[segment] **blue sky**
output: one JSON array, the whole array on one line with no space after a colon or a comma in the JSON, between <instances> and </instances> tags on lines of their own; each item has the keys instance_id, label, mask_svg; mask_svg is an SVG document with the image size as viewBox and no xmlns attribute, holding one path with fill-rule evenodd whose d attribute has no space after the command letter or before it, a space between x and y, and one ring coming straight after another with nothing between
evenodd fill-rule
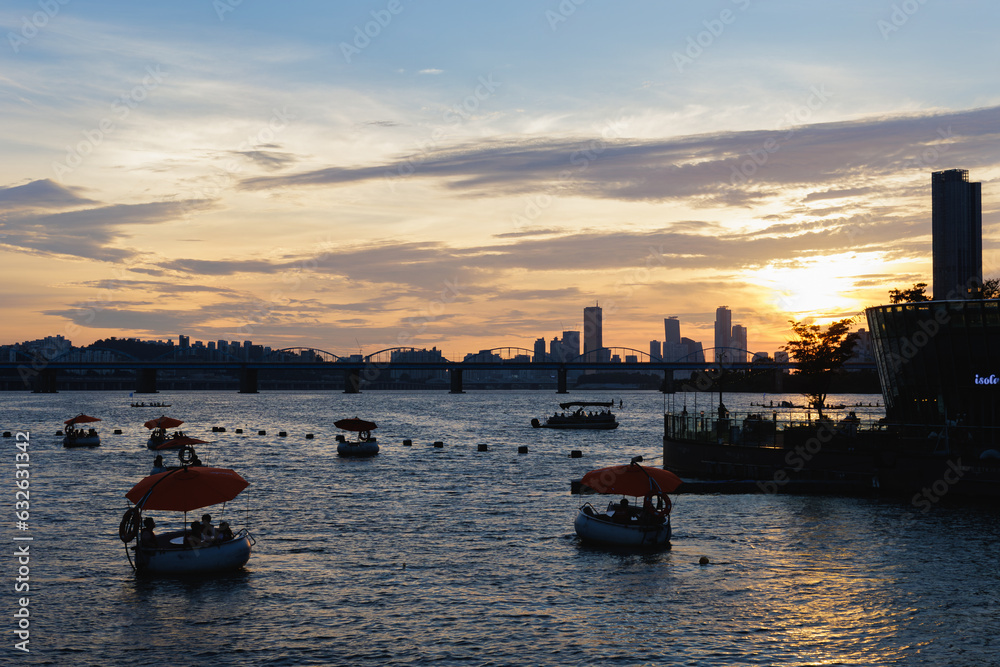
<instances>
[{"instance_id":1,"label":"blue sky","mask_svg":"<svg viewBox=\"0 0 1000 667\"><path fill-rule=\"evenodd\" d=\"M598 300L605 308L605 342L642 349L663 336L662 317L679 315L683 335L709 342L715 307L726 304L749 330L750 349L771 352L789 338L788 319L844 317L886 300L887 290L930 279L930 171L965 167L984 186L984 273L1000 275L995 239L1000 119L996 32L1000 7L985 0L827 3L738 0L703 2L307 2L213 1L154 3L37 0L7 3L0 12L0 151L0 248L8 274L0 293L5 343L59 332L79 344L109 335L249 339L276 347L310 345L333 351L435 345L451 354L532 342L582 328L582 308Z\"/></svg>"}]
</instances>

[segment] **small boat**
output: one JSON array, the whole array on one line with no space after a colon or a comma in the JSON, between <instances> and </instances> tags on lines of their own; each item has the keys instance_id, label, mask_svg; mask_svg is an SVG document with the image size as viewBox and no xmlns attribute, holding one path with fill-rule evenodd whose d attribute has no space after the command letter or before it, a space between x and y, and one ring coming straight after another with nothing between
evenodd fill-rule
<instances>
[{"instance_id":1,"label":"small boat","mask_svg":"<svg viewBox=\"0 0 1000 667\"><path fill-rule=\"evenodd\" d=\"M187 437L181 430L169 434L169 429L182 425L185 421L160 415L161 417L146 421L144 425L151 433L146 444L148 449L156 450L165 449L178 449L186 445L197 444L203 444L207 442Z\"/></svg>"},{"instance_id":2,"label":"small boat","mask_svg":"<svg viewBox=\"0 0 1000 667\"><path fill-rule=\"evenodd\" d=\"M558 404L564 412L547 418L543 425L536 417L531 420L532 427L537 428L607 430L618 428L619 424L610 409L615 404L612 402L569 402ZM585 411L589 407L606 408L599 411ZM570 410L569 415L564 411Z\"/></svg>"},{"instance_id":3,"label":"small boat","mask_svg":"<svg viewBox=\"0 0 1000 667\"><path fill-rule=\"evenodd\" d=\"M359 438L355 441L349 441L342 435L338 434L336 438L338 442L337 451L339 456L352 457L370 457L379 454L379 448L376 438L371 435L371 431L378 427L372 422L356 418L338 420L334 425L338 428L357 433Z\"/></svg>"},{"instance_id":4,"label":"small boat","mask_svg":"<svg viewBox=\"0 0 1000 667\"><path fill-rule=\"evenodd\" d=\"M134 505L125 512L119 527L119 537L125 544L129 562L137 572L176 575L218 573L239 569L247 563L256 541L247 528L219 539L193 546L189 545L191 534L186 528L159 534L152 533L155 523L148 517L143 521L142 512L158 510L186 512L233 500L249 483L233 469L185 466L146 477L125 494Z\"/></svg>"},{"instance_id":5,"label":"small boat","mask_svg":"<svg viewBox=\"0 0 1000 667\"><path fill-rule=\"evenodd\" d=\"M583 542L622 547L654 547L668 545L671 535L670 511L671 503L667 494L676 490L681 483L681 479L668 470L640 466L643 457L634 457L629 465L604 468L590 471L581 479L581 485L600 494L639 497L645 499L641 505L637 502L631 503L624 497L618 502L609 502L607 509L602 512L588 502L579 509L574 524L575 531Z\"/></svg>"},{"instance_id":6,"label":"small boat","mask_svg":"<svg viewBox=\"0 0 1000 667\"><path fill-rule=\"evenodd\" d=\"M68 448L75 447L90 447L99 446L101 443L100 437L95 428L78 428L77 424L89 423L101 421L101 418L92 417L82 414L65 421L66 427L63 442L63 446Z\"/></svg>"},{"instance_id":7,"label":"small boat","mask_svg":"<svg viewBox=\"0 0 1000 667\"><path fill-rule=\"evenodd\" d=\"M171 407L171 404L169 404L158 402L144 403L146 402L138 402L140 403L132 402L131 407L135 408L158 407Z\"/></svg>"}]
</instances>

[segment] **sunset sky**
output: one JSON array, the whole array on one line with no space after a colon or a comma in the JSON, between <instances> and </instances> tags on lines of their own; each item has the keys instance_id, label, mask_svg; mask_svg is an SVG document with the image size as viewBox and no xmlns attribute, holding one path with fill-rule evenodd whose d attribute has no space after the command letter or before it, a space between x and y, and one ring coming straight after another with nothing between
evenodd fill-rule
<instances>
[{"instance_id":1,"label":"sunset sky","mask_svg":"<svg viewBox=\"0 0 1000 667\"><path fill-rule=\"evenodd\" d=\"M0 249L2 265L0 344L62 333L79 346L112 335L155 339L250 340L276 348L307 345L346 355L401 345L443 349L448 357L499 346L531 347L534 339L581 329L584 306L604 306L604 344L647 350L649 340L663 340L663 317L678 315L682 334L711 345L715 308L726 304L748 332L750 350L772 352L790 338L788 320L841 318L887 301L887 290L930 281L930 172L962 167L983 184L984 275L1000 277L996 213L1000 202L1000 4L986 0L839 1L717 0L696 3L581 0L290 2L205 0L164 3L16 0L0 9L0 151Z\"/></svg>"}]
</instances>

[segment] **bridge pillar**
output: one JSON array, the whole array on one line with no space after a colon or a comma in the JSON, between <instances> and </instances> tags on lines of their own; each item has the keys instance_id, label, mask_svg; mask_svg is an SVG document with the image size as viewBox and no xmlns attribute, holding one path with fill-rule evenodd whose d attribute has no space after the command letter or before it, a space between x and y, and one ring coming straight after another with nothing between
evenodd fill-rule
<instances>
[{"instance_id":1,"label":"bridge pillar","mask_svg":"<svg viewBox=\"0 0 1000 667\"><path fill-rule=\"evenodd\" d=\"M465 393L463 390L463 373L462 369L453 368L449 369L450 381L450 394L460 394Z\"/></svg>"},{"instance_id":2,"label":"bridge pillar","mask_svg":"<svg viewBox=\"0 0 1000 667\"><path fill-rule=\"evenodd\" d=\"M567 383L567 377L568 373L567 369L563 368L559 368L557 371L557 394L568 394Z\"/></svg>"},{"instance_id":3,"label":"bridge pillar","mask_svg":"<svg viewBox=\"0 0 1000 667\"><path fill-rule=\"evenodd\" d=\"M30 382L32 393L57 393L57 374L55 369L42 369Z\"/></svg>"},{"instance_id":4,"label":"bridge pillar","mask_svg":"<svg viewBox=\"0 0 1000 667\"><path fill-rule=\"evenodd\" d=\"M675 391L673 372L672 370L664 370L664 377L661 386L661 392L666 394L667 393L673 394Z\"/></svg>"},{"instance_id":5,"label":"bridge pillar","mask_svg":"<svg viewBox=\"0 0 1000 667\"><path fill-rule=\"evenodd\" d=\"M136 384L135 393L140 393L144 394L151 393L159 393L156 387L157 369L138 369L136 372Z\"/></svg>"},{"instance_id":6,"label":"bridge pillar","mask_svg":"<svg viewBox=\"0 0 1000 667\"><path fill-rule=\"evenodd\" d=\"M239 382L239 393L249 393L253 394L258 393L258 370L244 367L240 369Z\"/></svg>"},{"instance_id":7,"label":"bridge pillar","mask_svg":"<svg viewBox=\"0 0 1000 667\"><path fill-rule=\"evenodd\" d=\"M353 394L360 393L360 369L351 369L344 372L344 393Z\"/></svg>"},{"instance_id":8,"label":"bridge pillar","mask_svg":"<svg viewBox=\"0 0 1000 667\"><path fill-rule=\"evenodd\" d=\"M773 393L783 393L783 383L784 375L783 369L778 368L773 372L775 372Z\"/></svg>"}]
</instances>

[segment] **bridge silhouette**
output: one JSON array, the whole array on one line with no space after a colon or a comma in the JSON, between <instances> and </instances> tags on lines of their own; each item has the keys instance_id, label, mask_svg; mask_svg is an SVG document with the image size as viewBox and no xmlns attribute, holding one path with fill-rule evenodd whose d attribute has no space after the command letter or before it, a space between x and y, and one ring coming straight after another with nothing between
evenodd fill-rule
<instances>
[{"instance_id":1,"label":"bridge silhouette","mask_svg":"<svg viewBox=\"0 0 1000 667\"><path fill-rule=\"evenodd\" d=\"M797 363L768 360L745 361L753 352L736 348L719 348L722 361L703 361L687 358L669 362L632 347L605 347L570 358L536 358L533 350L519 347L498 347L469 354L461 361L445 358L439 351L405 347L386 348L368 355L342 356L318 348L292 347L270 352L259 359L243 359L213 350L213 358L196 357L177 349L160 357L145 360L117 350L87 348L70 350L50 358L30 356L19 351L10 361L0 361L0 372L15 373L29 390L42 393L58 391L60 372L112 372L133 371L135 375L135 393L156 393L158 371L211 371L238 374L240 393L256 393L259 388L259 372L264 371L330 371L342 373L344 392L355 393L383 377L398 378L404 373L437 379L453 393L462 393L464 377L495 372L517 373L531 371L555 374L558 393L568 393L568 375L573 372L614 372L663 373L668 387L673 373L718 372L721 367L728 371L765 370L788 370L797 368ZM844 366L850 370L873 369L873 363L855 363ZM730 356L741 361L727 361Z\"/></svg>"}]
</instances>

